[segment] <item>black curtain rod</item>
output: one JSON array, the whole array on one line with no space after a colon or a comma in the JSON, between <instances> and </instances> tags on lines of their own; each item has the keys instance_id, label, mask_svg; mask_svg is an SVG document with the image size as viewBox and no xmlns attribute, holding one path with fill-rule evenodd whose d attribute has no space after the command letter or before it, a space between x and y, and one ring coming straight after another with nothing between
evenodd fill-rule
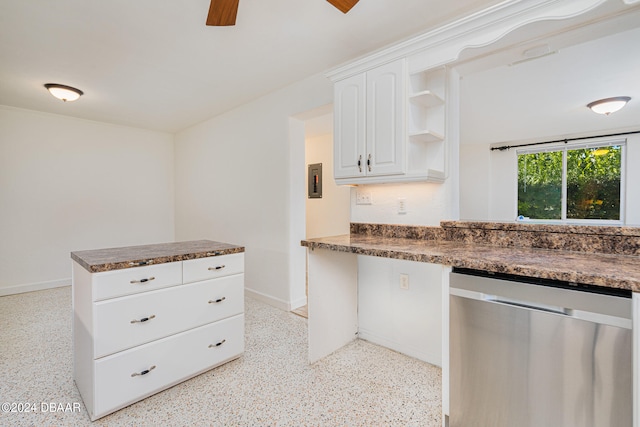
<instances>
[{"instance_id":1,"label":"black curtain rod","mask_svg":"<svg viewBox=\"0 0 640 427\"><path fill-rule=\"evenodd\" d=\"M497 150L502 151L514 148L529 146L533 146L547 144L563 142L566 144L570 141L586 140L589 139L610 137L626 135L635 134L640 133L640 129L636 131L633 131L618 133L602 135L598 135L576 138L568 138L556 140L540 142L522 144L518 145L508 145L490 148L491 151Z\"/></svg>"}]
</instances>

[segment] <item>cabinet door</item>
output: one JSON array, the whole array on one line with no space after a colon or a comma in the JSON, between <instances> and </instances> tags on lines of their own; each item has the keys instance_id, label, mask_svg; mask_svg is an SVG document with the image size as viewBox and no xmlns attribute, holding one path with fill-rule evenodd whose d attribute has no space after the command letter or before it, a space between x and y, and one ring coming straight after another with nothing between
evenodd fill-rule
<instances>
[{"instance_id":1,"label":"cabinet door","mask_svg":"<svg viewBox=\"0 0 640 427\"><path fill-rule=\"evenodd\" d=\"M367 158L365 162L368 176L401 174L405 172L405 79L405 60L401 59L374 69L367 72L366 115L366 136Z\"/></svg>"},{"instance_id":2,"label":"cabinet door","mask_svg":"<svg viewBox=\"0 0 640 427\"><path fill-rule=\"evenodd\" d=\"M363 73L335 83L334 88L334 178L340 178L365 176L366 155L365 150L365 89L366 79Z\"/></svg>"}]
</instances>

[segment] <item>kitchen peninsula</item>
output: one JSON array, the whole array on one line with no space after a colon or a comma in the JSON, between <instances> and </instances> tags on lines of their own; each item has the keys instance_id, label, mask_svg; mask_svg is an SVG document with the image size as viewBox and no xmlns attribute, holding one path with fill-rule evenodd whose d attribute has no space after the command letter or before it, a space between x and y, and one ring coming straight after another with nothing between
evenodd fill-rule
<instances>
[{"instance_id":1,"label":"kitchen peninsula","mask_svg":"<svg viewBox=\"0 0 640 427\"><path fill-rule=\"evenodd\" d=\"M440 227L403 226L371 224L352 224L350 235L303 240L302 245L312 249L326 249L334 251L438 264L449 266L557 280L624 289L640 293L640 228L631 227L579 226L507 223L443 221Z\"/></svg>"},{"instance_id":2,"label":"kitchen peninsula","mask_svg":"<svg viewBox=\"0 0 640 427\"><path fill-rule=\"evenodd\" d=\"M449 406L448 395L449 274L454 267L584 284L596 287L616 288L633 294L633 310L634 360L636 364L640 355L638 351L640 300L640 228L628 227L553 225L546 224L450 221L442 221L440 227L351 223L351 235L338 236L304 240L301 245L308 247L309 291L309 358L312 363L359 336L359 294L371 284L361 279L365 272L359 269L359 257L376 257L408 261L412 264L426 263L441 266L441 278L443 398L443 412L448 415ZM640 373L637 366L634 370L634 403L638 400L637 384Z\"/></svg>"}]
</instances>

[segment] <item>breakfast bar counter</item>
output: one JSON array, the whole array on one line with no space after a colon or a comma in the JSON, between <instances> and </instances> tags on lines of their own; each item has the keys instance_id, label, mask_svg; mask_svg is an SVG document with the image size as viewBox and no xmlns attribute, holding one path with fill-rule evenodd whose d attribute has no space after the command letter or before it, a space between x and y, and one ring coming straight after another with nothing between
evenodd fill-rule
<instances>
[{"instance_id":1,"label":"breakfast bar counter","mask_svg":"<svg viewBox=\"0 0 640 427\"><path fill-rule=\"evenodd\" d=\"M497 246L484 243L471 243L462 241L406 238L361 234L352 234L306 240L301 243L310 249L320 249L364 255L440 264L448 266L579 283L584 284L623 289L640 292L640 256L634 255L602 253L590 253L566 250L528 247Z\"/></svg>"}]
</instances>

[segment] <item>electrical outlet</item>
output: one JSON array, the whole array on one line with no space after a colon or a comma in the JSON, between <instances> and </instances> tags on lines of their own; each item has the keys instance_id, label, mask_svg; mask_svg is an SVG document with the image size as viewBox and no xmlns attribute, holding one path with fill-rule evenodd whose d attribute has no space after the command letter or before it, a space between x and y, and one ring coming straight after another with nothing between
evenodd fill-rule
<instances>
[{"instance_id":1,"label":"electrical outlet","mask_svg":"<svg viewBox=\"0 0 640 427\"><path fill-rule=\"evenodd\" d=\"M356 192L356 204L359 205L371 205L372 203L372 196L370 191L358 190Z\"/></svg>"},{"instance_id":2,"label":"electrical outlet","mask_svg":"<svg viewBox=\"0 0 640 427\"><path fill-rule=\"evenodd\" d=\"M400 274L400 289L408 290L409 288L409 275L407 274Z\"/></svg>"},{"instance_id":3,"label":"electrical outlet","mask_svg":"<svg viewBox=\"0 0 640 427\"><path fill-rule=\"evenodd\" d=\"M407 212L406 199L404 198L398 198L398 209L397 213L400 214L406 214Z\"/></svg>"}]
</instances>

